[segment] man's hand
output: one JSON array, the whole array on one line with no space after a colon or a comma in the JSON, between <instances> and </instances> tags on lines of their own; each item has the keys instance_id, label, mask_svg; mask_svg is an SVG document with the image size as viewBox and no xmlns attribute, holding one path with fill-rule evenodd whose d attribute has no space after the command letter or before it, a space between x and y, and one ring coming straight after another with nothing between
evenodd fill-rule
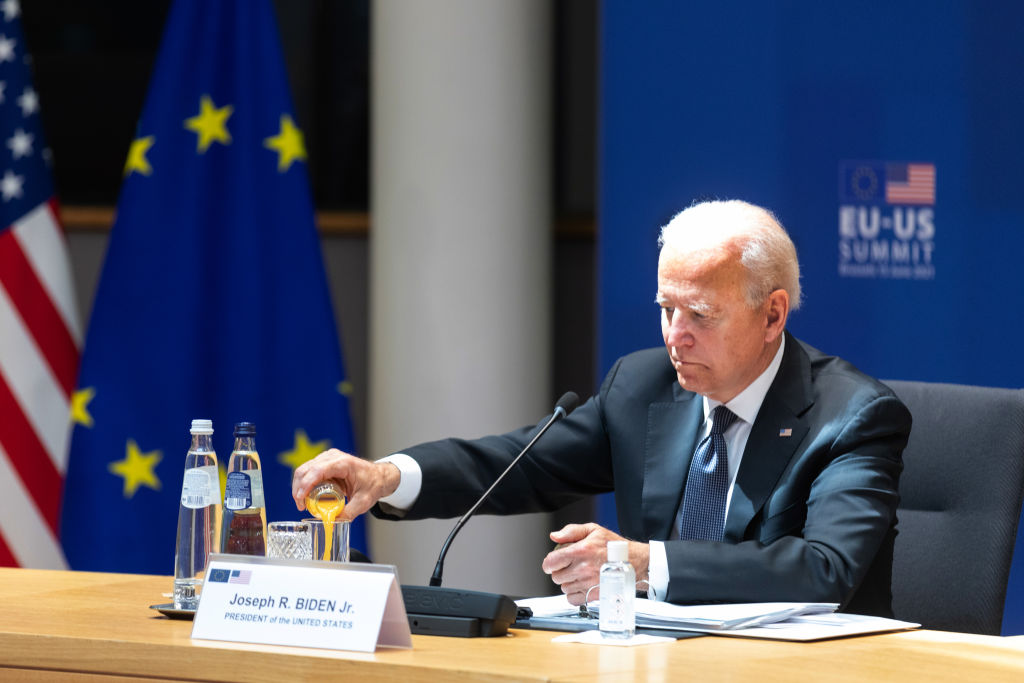
<instances>
[{"instance_id":1,"label":"man's hand","mask_svg":"<svg viewBox=\"0 0 1024 683\"><path fill-rule=\"evenodd\" d=\"M397 467L389 463L373 463L335 449L330 449L296 468L292 482L292 493L298 510L305 510L305 497L319 483L326 480L335 480L346 495L347 503L339 520L350 521L368 510L381 498L394 492L400 480L400 473Z\"/></svg>"},{"instance_id":2,"label":"man's hand","mask_svg":"<svg viewBox=\"0 0 1024 683\"><path fill-rule=\"evenodd\" d=\"M580 605L585 602L588 589L599 584L600 567L607 561L607 542L613 540L629 540L593 523L581 524L570 524L550 534L550 539L558 544L555 549L546 556L542 563L542 569L559 585L571 604ZM637 581L647 581L649 558L649 544L629 541L629 560L636 572ZM591 599L598 598L598 591L590 594Z\"/></svg>"}]
</instances>

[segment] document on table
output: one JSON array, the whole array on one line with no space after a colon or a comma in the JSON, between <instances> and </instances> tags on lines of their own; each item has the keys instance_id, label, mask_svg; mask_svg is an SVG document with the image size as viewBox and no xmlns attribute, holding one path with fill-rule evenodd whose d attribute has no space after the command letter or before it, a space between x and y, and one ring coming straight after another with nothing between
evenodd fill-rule
<instances>
[{"instance_id":1,"label":"document on table","mask_svg":"<svg viewBox=\"0 0 1024 683\"><path fill-rule=\"evenodd\" d=\"M689 630L713 631L743 629L783 621L799 615L833 613L839 606L835 603L799 603L789 602L680 605L638 598L635 603L636 624L661 628L678 628ZM590 605L590 611L599 614L599 604L595 602Z\"/></svg>"},{"instance_id":2,"label":"document on table","mask_svg":"<svg viewBox=\"0 0 1024 683\"><path fill-rule=\"evenodd\" d=\"M528 608L532 611L532 617L539 617L570 616L580 612L580 608L568 602L567 596L562 594L552 596L528 598L516 600L516 604L519 609Z\"/></svg>"},{"instance_id":3,"label":"document on table","mask_svg":"<svg viewBox=\"0 0 1024 683\"><path fill-rule=\"evenodd\" d=\"M920 624L872 616L843 613L799 616L783 621L752 628L732 630L718 630L712 632L719 635L806 642L851 636L881 633L919 628Z\"/></svg>"},{"instance_id":4,"label":"document on table","mask_svg":"<svg viewBox=\"0 0 1024 683\"><path fill-rule=\"evenodd\" d=\"M637 598L635 602L636 626L688 630L716 630L746 628L781 621L799 615L834 612L837 607L836 603L744 603L697 605L680 605ZM518 608L530 608L535 619L576 615L581 609L570 604L564 595L539 598L530 598L517 601ZM599 616L599 601L594 601L588 604L589 614Z\"/></svg>"},{"instance_id":5,"label":"document on table","mask_svg":"<svg viewBox=\"0 0 1024 683\"><path fill-rule=\"evenodd\" d=\"M635 605L637 628L684 631L733 636L799 641L809 641L917 628L919 624L883 618L835 612L836 603L741 603L702 605L677 605L637 598ZM518 600L517 605L520 609L529 608L539 624L549 623L552 627L559 620L575 622L562 630L580 630L597 627L597 619L580 618L580 608L570 604L564 595ZM599 602L589 603L589 615L596 616L599 611Z\"/></svg>"}]
</instances>

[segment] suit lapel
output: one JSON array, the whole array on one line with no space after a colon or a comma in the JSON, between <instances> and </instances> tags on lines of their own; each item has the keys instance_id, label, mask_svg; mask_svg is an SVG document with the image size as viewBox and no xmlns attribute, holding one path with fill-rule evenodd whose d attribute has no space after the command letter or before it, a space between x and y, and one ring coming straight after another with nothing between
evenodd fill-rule
<instances>
[{"instance_id":1,"label":"suit lapel","mask_svg":"<svg viewBox=\"0 0 1024 683\"><path fill-rule=\"evenodd\" d=\"M697 432L703 420L703 402L701 396L683 390L675 383L674 392L676 400L670 403L653 403L649 405L645 450L642 502L644 528L651 539L674 538L672 527L696 441Z\"/></svg>"},{"instance_id":2,"label":"suit lapel","mask_svg":"<svg viewBox=\"0 0 1024 683\"><path fill-rule=\"evenodd\" d=\"M780 368L752 426L733 491L724 532L724 541L734 543L743 540L746 528L763 505L809 430L809 426L803 416L812 403L810 363L806 354L793 337L786 332L786 347Z\"/></svg>"}]
</instances>

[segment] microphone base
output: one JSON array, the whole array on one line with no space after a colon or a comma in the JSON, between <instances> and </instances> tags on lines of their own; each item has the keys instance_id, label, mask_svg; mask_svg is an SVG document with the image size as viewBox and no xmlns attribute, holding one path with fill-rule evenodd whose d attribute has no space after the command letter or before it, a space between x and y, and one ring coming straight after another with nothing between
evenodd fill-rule
<instances>
[{"instance_id":1,"label":"microphone base","mask_svg":"<svg viewBox=\"0 0 1024 683\"><path fill-rule=\"evenodd\" d=\"M515 621L517 609L513 600L505 595L439 587L402 585L402 591L410 629L413 634L459 637L492 637L505 635L510 625Z\"/></svg>"}]
</instances>

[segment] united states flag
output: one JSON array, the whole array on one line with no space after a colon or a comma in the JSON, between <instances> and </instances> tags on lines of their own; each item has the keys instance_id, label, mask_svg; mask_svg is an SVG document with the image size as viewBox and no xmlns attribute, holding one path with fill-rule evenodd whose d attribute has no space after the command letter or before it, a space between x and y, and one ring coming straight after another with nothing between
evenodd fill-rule
<instances>
[{"instance_id":1,"label":"united states flag","mask_svg":"<svg viewBox=\"0 0 1024 683\"><path fill-rule=\"evenodd\" d=\"M0 566L63 568L66 564L57 535L63 482L66 467L70 422L82 334L75 305L65 238L58 220L53 185L40 121L38 99L32 84L17 0L0 1L0 156L3 167L0 173Z\"/></svg>"},{"instance_id":2,"label":"united states flag","mask_svg":"<svg viewBox=\"0 0 1024 683\"><path fill-rule=\"evenodd\" d=\"M886 165L886 181L885 185L886 201L891 204L910 204L935 205L935 183L936 173L934 164L917 163L899 164L892 163Z\"/></svg>"},{"instance_id":3,"label":"united states flag","mask_svg":"<svg viewBox=\"0 0 1024 683\"><path fill-rule=\"evenodd\" d=\"M240 584L249 584L251 579L251 570L232 570L227 583Z\"/></svg>"}]
</instances>

